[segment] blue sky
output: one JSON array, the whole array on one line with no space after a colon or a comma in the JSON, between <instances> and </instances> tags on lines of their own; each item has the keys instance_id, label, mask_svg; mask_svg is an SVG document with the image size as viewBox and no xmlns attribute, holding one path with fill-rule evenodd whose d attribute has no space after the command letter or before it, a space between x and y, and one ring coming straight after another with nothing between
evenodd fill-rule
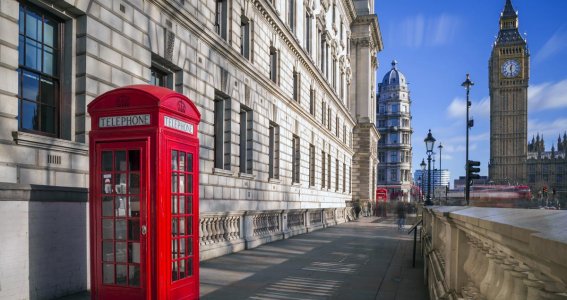
<instances>
[{"instance_id":1,"label":"blue sky","mask_svg":"<svg viewBox=\"0 0 567 300\"><path fill-rule=\"evenodd\" d=\"M413 169L418 169L422 158L426 158L424 140L430 127L436 140L444 145L442 153L442 168L451 170L451 182L459 176L464 176L465 148L465 90L460 86L469 72L474 85L471 90L472 114L475 124L470 133L469 159L481 161L481 175L487 175L489 156L489 119L488 62L499 27L499 17L506 0L455 1L451 0L397 0L393 1L376 1L375 5L383 40L384 50L378 54L380 65L378 69L378 81L382 80L384 74L390 70L392 59L398 60L398 68L405 76L410 85L413 135ZM527 40L530 53L530 85L528 91L528 139L538 132L544 136L547 151L567 129L567 17L567 0L512 0L512 4L519 15L519 31ZM439 163L437 154L436 165L438 169Z\"/></svg>"}]
</instances>

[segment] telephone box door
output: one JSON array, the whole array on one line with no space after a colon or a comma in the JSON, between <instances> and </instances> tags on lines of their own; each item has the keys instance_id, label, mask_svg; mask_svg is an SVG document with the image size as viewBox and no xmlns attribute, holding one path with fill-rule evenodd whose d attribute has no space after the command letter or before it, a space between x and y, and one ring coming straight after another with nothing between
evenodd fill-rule
<instances>
[{"instance_id":1,"label":"telephone box door","mask_svg":"<svg viewBox=\"0 0 567 300\"><path fill-rule=\"evenodd\" d=\"M102 143L96 144L96 158L95 171L98 175L95 180L93 206L95 221L94 231L96 243L94 250L95 260L94 271L96 286L94 290L98 299L144 299L146 295L146 280L147 268L146 261L147 215L146 203L148 195L146 152L147 147L145 142L141 142Z\"/></svg>"},{"instance_id":2,"label":"telephone box door","mask_svg":"<svg viewBox=\"0 0 567 300\"><path fill-rule=\"evenodd\" d=\"M170 252L170 272L165 273L170 276L171 284L170 299L198 299L199 276L198 271L198 224L199 220L198 215L198 147L194 145L188 145L169 141L166 155L169 159L170 166L169 170L170 174L169 178L170 184L165 186L167 190L163 193L171 199L171 208L166 215L170 221L165 222L171 225L169 239L164 245L171 245Z\"/></svg>"}]
</instances>

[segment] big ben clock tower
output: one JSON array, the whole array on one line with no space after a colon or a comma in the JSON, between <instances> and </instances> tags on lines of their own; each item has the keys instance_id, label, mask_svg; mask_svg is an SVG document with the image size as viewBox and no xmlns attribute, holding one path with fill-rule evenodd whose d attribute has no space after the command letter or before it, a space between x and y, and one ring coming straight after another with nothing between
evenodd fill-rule
<instances>
[{"instance_id":1,"label":"big ben clock tower","mask_svg":"<svg viewBox=\"0 0 567 300\"><path fill-rule=\"evenodd\" d=\"M529 78L529 53L526 42L518 31L518 16L512 6L511 0L506 0L505 6L500 18L500 28L497 39L494 44L489 62L490 117L490 155L489 178L496 183L503 183L520 184L526 182L527 134L527 93Z\"/></svg>"}]
</instances>

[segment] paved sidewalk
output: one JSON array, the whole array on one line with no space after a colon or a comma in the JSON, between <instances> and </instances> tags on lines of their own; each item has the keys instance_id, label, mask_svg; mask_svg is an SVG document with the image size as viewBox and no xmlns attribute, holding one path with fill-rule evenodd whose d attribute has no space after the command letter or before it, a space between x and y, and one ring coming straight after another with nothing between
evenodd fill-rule
<instances>
[{"instance_id":1,"label":"paved sidewalk","mask_svg":"<svg viewBox=\"0 0 567 300\"><path fill-rule=\"evenodd\" d=\"M397 230L394 218L383 218L367 217L355 222L348 223L265 245L252 249L206 261L201 263L201 299L368 299L428 299L427 292L423 282L423 264L419 257L419 247L417 267L412 269L412 235Z\"/></svg>"},{"instance_id":2,"label":"paved sidewalk","mask_svg":"<svg viewBox=\"0 0 567 300\"><path fill-rule=\"evenodd\" d=\"M395 219L387 218L366 217L354 222L347 223L264 245L257 248L201 262L201 299L227 299L231 300L244 299L326 299L357 300L373 299L428 300L427 292L423 282L423 264L418 251L416 268L412 269L412 235L398 231ZM63 298L60 300L90 300L88 292L84 292Z\"/></svg>"}]
</instances>

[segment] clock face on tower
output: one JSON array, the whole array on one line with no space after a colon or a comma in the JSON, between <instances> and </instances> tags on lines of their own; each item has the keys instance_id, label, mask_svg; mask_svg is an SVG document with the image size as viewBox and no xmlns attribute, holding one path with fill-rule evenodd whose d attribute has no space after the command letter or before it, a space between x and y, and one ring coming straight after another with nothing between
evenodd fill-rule
<instances>
[{"instance_id":1,"label":"clock face on tower","mask_svg":"<svg viewBox=\"0 0 567 300\"><path fill-rule=\"evenodd\" d=\"M504 77L511 78L515 77L519 74L521 67L518 61L517 60L509 59L504 62L501 67L501 71Z\"/></svg>"}]
</instances>

